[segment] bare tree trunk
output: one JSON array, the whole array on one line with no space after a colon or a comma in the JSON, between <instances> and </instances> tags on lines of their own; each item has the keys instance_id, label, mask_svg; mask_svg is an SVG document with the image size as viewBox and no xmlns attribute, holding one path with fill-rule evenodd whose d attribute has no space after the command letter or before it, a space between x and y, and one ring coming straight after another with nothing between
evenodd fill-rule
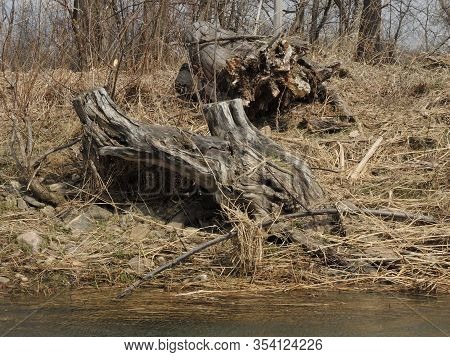
<instances>
[{"instance_id":1,"label":"bare tree trunk","mask_svg":"<svg viewBox=\"0 0 450 357\"><path fill-rule=\"evenodd\" d=\"M318 26L317 27L317 37L314 39L317 40L319 36L321 31L325 25L327 20L328 20L329 11L330 11L332 3L332 0L328 0L323 10L323 14L320 22Z\"/></svg>"},{"instance_id":2,"label":"bare tree trunk","mask_svg":"<svg viewBox=\"0 0 450 357\"><path fill-rule=\"evenodd\" d=\"M295 18L292 26L290 30L290 34L298 34L303 35L304 31L305 21L305 12L307 4L307 0L298 0L295 14Z\"/></svg>"},{"instance_id":3,"label":"bare tree trunk","mask_svg":"<svg viewBox=\"0 0 450 357\"><path fill-rule=\"evenodd\" d=\"M106 50L108 46L108 41L106 36L110 30L109 25L113 20L109 15L112 10L113 6L106 6L94 0L74 0L72 14L72 27L77 45L79 57L78 65L79 69L91 68L97 66L104 60L108 61Z\"/></svg>"},{"instance_id":4,"label":"bare tree trunk","mask_svg":"<svg viewBox=\"0 0 450 357\"><path fill-rule=\"evenodd\" d=\"M237 6L236 2L239 0L232 0L231 6L230 15L228 19L227 25L227 29L232 29L233 25L237 10Z\"/></svg>"},{"instance_id":5,"label":"bare tree trunk","mask_svg":"<svg viewBox=\"0 0 450 357\"><path fill-rule=\"evenodd\" d=\"M162 59L164 47L163 44L169 20L169 5L168 0L159 1L159 5L158 12L156 16L155 24L152 36L152 40L157 44L156 48L157 58L158 62Z\"/></svg>"},{"instance_id":6,"label":"bare tree trunk","mask_svg":"<svg viewBox=\"0 0 450 357\"><path fill-rule=\"evenodd\" d=\"M352 0L353 2L353 10L351 14L351 18L349 31L352 35L356 33L358 29L361 18L360 13L361 1L363 0Z\"/></svg>"},{"instance_id":7,"label":"bare tree trunk","mask_svg":"<svg viewBox=\"0 0 450 357\"><path fill-rule=\"evenodd\" d=\"M150 54L150 44L152 35L152 31L150 27L152 19L151 18L153 5L149 2L144 2L143 7L143 21L141 31L140 49L141 55L141 60L145 67L148 62Z\"/></svg>"},{"instance_id":8,"label":"bare tree trunk","mask_svg":"<svg viewBox=\"0 0 450 357\"><path fill-rule=\"evenodd\" d=\"M381 49L381 20L382 0L364 0L359 31L358 44L357 43L356 59L359 60L374 61L379 54Z\"/></svg>"},{"instance_id":9,"label":"bare tree trunk","mask_svg":"<svg viewBox=\"0 0 450 357\"><path fill-rule=\"evenodd\" d=\"M88 60L85 51L81 34L80 23L80 0L74 0L73 4L73 8L71 14L71 18L72 30L74 34L75 41L77 50L77 58L73 68L77 71L82 71L87 65Z\"/></svg>"},{"instance_id":10,"label":"bare tree trunk","mask_svg":"<svg viewBox=\"0 0 450 357\"><path fill-rule=\"evenodd\" d=\"M217 17L219 21L220 26L224 28L225 28L226 24L226 7L227 1L225 0L217 0Z\"/></svg>"},{"instance_id":11,"label":"bare tree trunk","mask_svg":"<svg viewBox=\"0 0 450 357\"><path fill-rule=\"evenodd\" d=\"M323 14L321 19L319 23L320 10L319 6L320 4L320 0L313 0L311 12L311 23L310 27L309 36L310 43L314 43L319 39L320 32L326 23L328 16L330 8L331 8L332 0L328 0L323 10Z\"/></svg>"},{"instance_id":12,"label":"bare tree trunk","mask_svg":"<svg viewBox=\"0 0 450 357\"><path fill-rule=\"evenodd\" d=\"M318 37L318 33L317 29L318 27L319 7L319 0L313 0L311 12L311 23L309 33L309 39L310 43L314 43L317 39Z\"/></svg>"},{"instance_id":13,"label":"bare tree trunk","mask_svg":"<svg viewBox=\"0 0 450 357\"><path fill-rule=\"evenodd\" d=\"M257 14L255 20L254 35L257 35L258 31L258 28L260 24L260 18L263 2L263 0L260 0L258 7Z\"/></svg>"},{"instance_id":14,"label":"bare tree trunk","mask_svg":"<svg viewBox=\"0 0 450 357\"><path fill-rule=\"evenodd\" d=\"M283 16L283 0L275 0L274 17L274 35L278 35L282 32L283 28L282 20Z\"/></svg>"},{"instance_id":15,"label":"bare tree trunk","mask_svg":"<svg viewBox=\"0 0 450 357\"><path fill-rule=\"evenodd\" d=\"M211 0L199 0L198 20L200 21L204 21L209 19L211 7Z\"/></svg>"},{"instance_id":16,"label":"bare tree trunk","mask_svg":"<svg viewBox=\"0 0 450 357\"><path fill-rule=\"evenodd\" d=\"M442 11L442 16L447 25L450 26L450 4L448 0L439 0L439 4Z\"/></svg>"},{"instance_id":17,"label":"bare tree trunk","mask_svg":"<svg viewBox=\"0 0 450 357\"><path fill-rule=\"evenodd\" d=\"M231 29L235 32L239 32L239 31L241 27L241 23L242 19L241 20L243 9L243 2L239 0L237 0L235 7L236 5L233 21L233 26L229 28Z\"/></svg>"},{"instance_id":18,"label":"bare tree trunk","mask_svg":"<svg viewBox=\"0 0 450 357\"><path fill-rule=\"evenodd\" d=\"M11 55L12 54L7 52L11 50L12 36L14 24L15 22L15 9L16 7L15 0L13 0L11 4L9 5L11 6L9 15L7 31L4 41L2 45L1 62L1 68L2 72L5 72L6 68L6 63L7 55ZM11 62L11 58L9 58L9 62Z\"/></svg>"},{"instance_id":19,"label":"bare tree trunk","mask_svg":"<svg viewBox=\"0 0 450 357\"><path fill-rule=\"evenodd\" d=\"M340 36L342 36L348 33L349 22L348 19L348 9L345 5L345 0L334 0L334 1L338 8L339 14L339 26L338 31Z\"/></svg>"}]
</instances>

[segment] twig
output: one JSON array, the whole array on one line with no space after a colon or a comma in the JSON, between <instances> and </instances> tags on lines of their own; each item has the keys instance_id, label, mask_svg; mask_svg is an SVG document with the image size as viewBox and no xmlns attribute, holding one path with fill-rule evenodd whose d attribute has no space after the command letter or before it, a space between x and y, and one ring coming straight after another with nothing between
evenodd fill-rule
<instances>
[{"instance_id":1,"label":"twig","mask_svg":"<svg viewBox=\"0 0 450 357\"><path fill-rule=\"evenodd\" d=\"M343 207L339 209L335 208L328 208L301 212L280 216L274 219L267 219L261 222L262 229L272 225L277 221L285 221L290 219L310 216L325 215L333 215L345 212L349 214L365 214L393 219L396 220L413 220L411 221L427 224L432 224L436 223L435 219L431 216L427 216L418 214L413 214L405 212L398 212L386 210L369 209L356 207L350 208ZM215 239L202 243L191 250L181 255L169 262L144 275L117 295L117 298L121 299L128 295L146 281L155 277L159 274L166 270L176 266L184 262L187 258L212 246L230 239L237 235L237 231L232 231L229 233L215 238Z\"/></svg>"},{"instance_id":2,"label":"twig","mask_svg":"<svg viewBox=\"0 0 450 357\"><path fill-rule=\"evenodd\" d=\"M29 189L33 180L37 174L41 166L41 163L50 155L56 152L63 150L72 146L81 141L82 137L82 136L79 137L63 145L50 149L42 155L31 162L30 169L34 169L32 173L28 179L27 190Z\"/></svg>"},{"instance_id":3,"label":"twig","mask_svg":"<svg viewBox=\"0 0 450 357\"><path fill-rule=\"evenodd\" d=\"M159 267L151 272L146 274L122 291L122 292L116 297L120 299L128 295L135 289L140 286L143 282L152 278L164 271L180 264L192 255L204 250L214 245L232 238L237 235L237 231L231 231L230 233L217 237L214 239L203 243L197 246L193 249L181 255L169 262Z\"/></svg>"},{"instance_id":4,"label":"twig","mask_svg":"<svg viewBox=\"0 0 450 357\"><path fill-rule=\"evenodd\" d=\"M360 214L364 214L376 216L389 219L398 220L410 220L414 222L426 224L433 224L437 223L434 217L425 215L411 213L400 211L394 211L379 209L373 209L353 207L351 208L347 207L343 207L339 209L333 208L328 208L295 213L279 217L284 220L295 218L299 218L308 216L327 215L333 215L341 213L353 214L354 215Z\"/></svg>"},{"instance_id":5,"label":"twig","mask_svg":"<svg viewBox=\"0 0 450 357\"><path fill-rule=\"evenodd\" d=\"M256 18L255 20L254 35L257 35L258 29L260 18L263 2L263 0L260 0L258 7Z\"/></svg>"},{"instance_id":6,"label":"twig","mask_svg":"<svg viewBox=\"0 0 450 357\"><path fill-rule=\"evenodd\" d=\"M344 147L342 143L338 141L337 143L339 147L339 161L340 171L344 171L345 169L345 154Z\"/></svg>"},{"instance_id":7,"label":"twig","mask_svg":"<svg viewBox=\"0 0 450 357\"><path fill-rule=\"evenodd\" d=\"M343 170L338 170L326 168L310 166L310 169L313 170L325 171L335 173L341 173L342 171Z\"/></svg>"},{"instance_id":8,"label":"twig","mask_svg":"<svg viewBox=\"0 0 450 357\"><path fill-rule=\"evenodd\" d=\"M49 155L54 154L54 153L68 148L74 145L80 141L82 137L80 135L79 137L71 141L66 144L59 146L58 146L47 151L36 159L32 161L31 166L30 164L30 169L33 169L33 171L28 179L27 190L29 190L32 182L36 176L38 172L41 167L42 161L44 161Z\"/></svg>"},{"instance_id":9,"label":"twig","mask_svg":"<svg viewBox=\"0 0 450 357\"><path fill-rule=\"evenodd\" d=\"M370 159L375 153L378 148L381 144L383 140L383 136L380 136L368 151L361 161L360 162L353 171L347 178L351 180L355 180L358 178Z\"/></svg>"},{"instance_id":10,"label":"twig","mask_svg":"<svg viewBox=\"0 0 450 357\"><path fill-rule=\"evenodd\" d=\"M57 147L52 148L47 151L42 155L34 160L31 166L35 168L35 167L40 165L48 156L56 152L63 150L72 146L81 141L82 137L81 135L73 140L67 143Z\"/></svg>"}]
</instances>

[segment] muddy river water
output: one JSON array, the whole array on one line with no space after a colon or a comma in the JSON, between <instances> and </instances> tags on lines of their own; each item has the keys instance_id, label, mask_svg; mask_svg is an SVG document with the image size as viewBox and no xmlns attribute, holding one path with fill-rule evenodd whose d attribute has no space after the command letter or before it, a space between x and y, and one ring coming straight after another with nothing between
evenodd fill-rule
<instances>
[{"instance_id":1,"label":"muddy river water","mask_svg":"<svg viewBox=\"0 0 450 357\"><path fill-rule=\"evenodd\" d=\"M352 293L328 293L308 294L296 292L254 295L232 294L222 295L212 292L181 294L153 291L143 289L124 300L114 300L114 294L118 291L106 290L81 290L64 292L52 297L37 298L24 296L12 297L0 296L0 336L450 336L450 296L432 297L420 297L386 294Z\"/></svg>"}]
</instances>

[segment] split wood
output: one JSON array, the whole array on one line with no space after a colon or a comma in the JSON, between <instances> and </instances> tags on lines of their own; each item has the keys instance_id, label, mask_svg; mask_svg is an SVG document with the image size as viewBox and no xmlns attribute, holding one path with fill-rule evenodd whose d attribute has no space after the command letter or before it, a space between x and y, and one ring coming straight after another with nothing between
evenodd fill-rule
<instances>
[{"instance_id":1,"label":"split wood","mask_svg":"<svg viewBox=\"0 0 450 357\"><path fill-rule=\"evenodd\" d=\"M381 144L383 140L383 136L380 136L368 151L364 157L356 167L352 173L348 176L348 179L353 180L351 181L358 179L362 171L363 171L371 157L373 156L378 148Z\"/></svg>"}]
</instances>

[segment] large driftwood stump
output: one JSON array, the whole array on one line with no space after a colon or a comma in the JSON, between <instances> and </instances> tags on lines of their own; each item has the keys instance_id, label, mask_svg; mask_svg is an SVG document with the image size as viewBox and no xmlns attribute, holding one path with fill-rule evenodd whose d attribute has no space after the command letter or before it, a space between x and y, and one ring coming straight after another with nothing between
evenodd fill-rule
<instances>
[{"instance_id":1,"label":"large driftwood stump","mask_svg":"<svg viewBox=\"0 0 450 357\"><path fill-rule=\"evenodd\" d=\"M227 101L206 105L204 109L211 136L202 136L173 127L167 127L139 122L130 118L118 108L102 87L83 94L74 100L74 107L84 127L84 137L83 142L85 159L96 174L102 176L115 160L123 160L133 166L136 174L142 169L162 168L169 176L181 178L203 195L207 194L220 205L232 203L253 215L262 215L275 214L297 210L306 210L316 205L322 194L322 190L303 161L260 133L250 122L247 117L240 99ZM105 181L118 180L118 177L102 177Z\"/></svg>"},{"instance_id":2,"label":"large driftwood stump","mask_svg":"<svg viewBox=\"0 0 450 357\"><path fill-rule=\"evenodd\" d=\"M325 83L340 66L340 62L325 66L314 64L305 57L307 50L306 44L297 38L285 38L281 36L273 38L266 38L259 36L240 36L230 31L219 28L209 22L198 22L193 24L192 31L187 34L187 42L190 64L183 64L175 81L175 87L179 93L190 98L202 98L210 102L239 98L243 100L247 113L252 119L276 114L287 110L301 101L310 102L316 100L327 101L343 112L345 116L351 115L340 97L334 92L328 90Z\"/></svg>"}]
</instances>

